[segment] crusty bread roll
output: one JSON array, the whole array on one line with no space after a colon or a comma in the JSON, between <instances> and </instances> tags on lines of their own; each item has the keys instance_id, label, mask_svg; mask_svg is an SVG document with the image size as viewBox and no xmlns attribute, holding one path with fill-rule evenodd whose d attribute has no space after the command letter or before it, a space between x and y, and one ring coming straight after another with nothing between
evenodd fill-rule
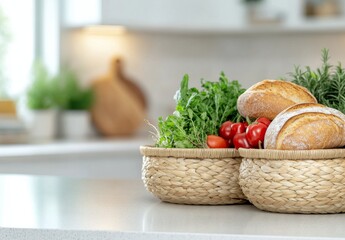
<instances>
[{"instance_id":1,"label":"crusty bread roll","mask_svg":"<svg viewBox=\"0 0 345 240\"><path fill-rule=\"evenodd\" d=\"M293 83L285 81L279 80L263 80L246 90L238 99L237 104L237 108L240 114L245 117L256 118L261 117L265 117L271 120L283 110L289 107L298 103L317 103L316 98L305 88Z\"/></svg>"},{"instance_id":2,"label":"crusty bread roll","mask_svg":"<svg viewBox=\"0 0 345 240\"><path fill-rule=\"evenodd\" d=\"M310 103L305 103L303 104L297 104L288 108L279 114L271 123L266 132L264 143L264 147L267 149L294 150L324 149L329 148L333 148L345 146L345 115L336 109L330 108L320 104Z\"/></svg>"}]
</instances>

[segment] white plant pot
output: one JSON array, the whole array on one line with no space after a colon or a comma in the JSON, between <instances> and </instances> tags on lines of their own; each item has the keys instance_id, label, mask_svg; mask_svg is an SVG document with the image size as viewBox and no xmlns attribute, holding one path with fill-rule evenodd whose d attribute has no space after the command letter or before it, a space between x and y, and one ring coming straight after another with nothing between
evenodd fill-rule
<instances>
[{"instance_id":1,"label":"white plant pot","mask_svg":"<svg viewBox=\"0 0 345 240\"><path fill-rule=\"evenodd\" d=\"M89 138L92 134L92 128L90 119L90 115L88 111L78 110L72 110L68 111L63 111L61 115L61 133L62 137L69 139L82 139Z\"/></svg>"},{"instance_id":2,"label":"white plant pot","mask_svg":"<svg viewBox=\"0 0 345 240\"><path fill-rule=\"evenodd\" d=\"M29 113L28 120L27 125L28 123L28 128L31 140L51 140L55 138L56 137L57 121L57 111L55 110L31 110Z\"/></svg>"}]
</instances>

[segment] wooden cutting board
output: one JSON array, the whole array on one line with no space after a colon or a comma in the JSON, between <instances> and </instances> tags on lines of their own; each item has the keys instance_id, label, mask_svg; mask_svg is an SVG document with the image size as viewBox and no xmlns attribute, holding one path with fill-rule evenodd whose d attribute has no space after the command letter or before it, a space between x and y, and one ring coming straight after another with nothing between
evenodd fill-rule
<instances>
[{"instance_id":1,"label":"wooden cutting board","mask_svg":"<svg viewBox=\"0 0 345 240\"><path fill-rule=\"evenodd\" d=\"M95 93L95 102L91 110L92 120L97 130L104 136L124 136L133 134L143 125L147 106L146 98L141 89L131 80L124 76L122 69L122 60L114 58L110 65L109 72L105 75L100 77L93 82L92 86Z\"/></svg>"}]
</instances>

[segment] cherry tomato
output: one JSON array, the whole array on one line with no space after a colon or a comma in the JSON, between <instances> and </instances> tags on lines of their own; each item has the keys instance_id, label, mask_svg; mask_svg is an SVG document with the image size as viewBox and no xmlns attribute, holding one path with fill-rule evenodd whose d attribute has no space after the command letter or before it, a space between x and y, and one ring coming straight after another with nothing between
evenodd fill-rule
<instances>
[{"instance_id":1,"label":"cherry tomato","mask_svg":"<svg viewBox=\"0 0 345 240\"><path fill-rule=\"evenodd\" d=\"M259 118L255 121L258 123L262 123L266 125L267 126L269 126L271 122L268 118L262 117Z\"/></svg>"},{"instance_id":2,"label":"cherry tomato","mask_svg":"<svg viewBox=\"0 0 345 240\"><path fill-rule=\"evenodd\" d=\"M223 138L219 136L213 135L208 135L207 138L207 144L209 148L228 148L229 146L229 142Z\"/></svg>"},{"instance_id":3,"label":"cherry tomato","mask_svg":"<svg viewBox=\"0 0 345 240\"><path fill-rule=\"evenodd\" d=\"M245 127L246 128L247 128L249 124L247 123L249 122L243 122L243 123Z\"/></svg>"},{"instance_id":4,"label":"cherry tomato","mask_svg":"<svg viewBox=\"0 0 345 240\"><path fill-rule=\"evenodd\" d=\"M233 139L228 139L227 142L228 140L229 148L233 148L234 147L233 143Z\"/></svg>"},{"instance_id":5,"label":"cherry tomato","mask_svg":"<svg viewBox=\"0 0 345 240\"><path fill-rule=\"evenodd\" d=\"M245 124L243 123L233 123L231 126L230 139L233 139L235 135L239 134L240 133L244 133L246 130Z\"/></svg>"},{"instance_id":6,"label":"cherry tomato","mask_svg":"<svg viewBox=\"0 0 345 240\"><path fill-rule=\"evenodd\" d=\"M236 149L243 148L252 148L252 147L248 141L246 137L246 133L238 133L240 134L236 134L233 139L233 142Z\"/></svg>"},{"instance_id":7,"label":"cherry tomato","mask_svg":"<svg viewBox=\"0 0 345 240\"><path fill-rule=\"evenodd\" d=\"M260 123L254 123L248 126L248 127L246 130L246 137L250 145L251 145L255 148L258 148L259 146L259 142L263 143L264 141L265 134L268 127L268 126L264 124L259 122Z\"/></svg>"},{"instance_id":8,"label":"cherry tomato","mask_svg":"<svg viewBox=\"0 0 345 240\"><path fill-rule=\"evenodd\" d=\"M223 123L220 127L219 132L219 136L220 136L225 139L227 140L231 140L231 125L234 124L230 121L227 121Z\"/></svg>"}]
</instances>

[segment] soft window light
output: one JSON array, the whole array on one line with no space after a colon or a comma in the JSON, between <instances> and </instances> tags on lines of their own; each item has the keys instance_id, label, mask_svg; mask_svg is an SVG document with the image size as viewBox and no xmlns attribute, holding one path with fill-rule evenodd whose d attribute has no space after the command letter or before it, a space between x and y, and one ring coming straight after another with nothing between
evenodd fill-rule
<instances>
[{"instance_id":1,"label":"soft window light","mask_svg":"<svg viewBox=\"0 0 345 240\"><path fill-rule=\"evenodd\" d=\"M91 25L93 26L88 26L84 28L83 29L84 32L89 34L102 35L117 35L122 34L126 32L126 28L124 26L116 25Z\"/></svg>"}]
</instances>

